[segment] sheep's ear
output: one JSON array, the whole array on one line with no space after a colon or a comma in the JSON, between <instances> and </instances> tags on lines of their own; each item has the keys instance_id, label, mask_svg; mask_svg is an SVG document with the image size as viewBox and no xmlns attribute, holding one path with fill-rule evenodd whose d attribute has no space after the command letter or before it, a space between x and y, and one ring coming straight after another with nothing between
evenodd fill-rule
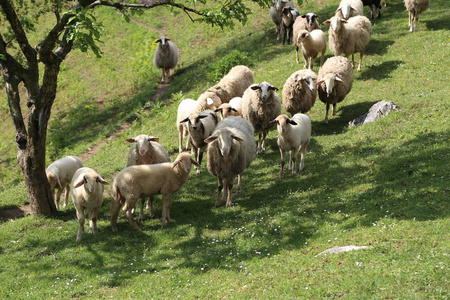
<instances>
[{"instance_id":1,"label":"sheep's ear","mask_svg":"<svg viewBox=\"0 0 450 300\"><path fill-rule=\"evenodd\" d=\"M320 79L316 82L316 84L320 84L326 81L324 80L326 79L322 78Z\"/></svg>"},{"instance_id":2,"label":"sheep's ear","mask_svg":"<svg viewBox=\"0 0 450 300\"><path fill-rule=\"evenodd\" d=\"M292 125L298 125L298 123L290 119L288 119L287 122Z\"/></svg>"},{"instance_id":3,"label":"sheep's ear","mask_svg":"<svg viewBox=\"0 0 450 300\"><path fill-rule=\"evenodd\" d=\"M189 117L186 118L179 122L182 123L189 121Z\"/></svg>"},{"instance_id":4,"label":"sheep's ear","mask_svg":"<svg viewBox=\"0 0 450 300\"><path fill-rule=\"evenodd\" d=\"M259 85L254 85L250 87L252 90L257 90L261 89Z\"/></svg>"},{"instance_id":5,"label":"sheep's ear","mask_svg":"<svg viewBox=\"0 0 450 300\"><path fill-rule=\"evenodd\" d=\"M232 137L233 139L238 141L241 142L243 141L243 139L237 136L233 135L231 135L231 139Z\"/></svg>"},{"instance_id":6,"label":"sheep's ear","mask_svg":"<svg viewBox=\"0 0 450 300\"><path fill-rule=\"evenodd\" d=\"M172 169L174 169L177 165L181 163L181 161L180 160L176 160L176 162L175 160L172 166Z\"/></svg>"},{"instance_id":7,"label":"sheep's ear","mask_svg":"<svg viewBox=\"0 0 450 300\"><path fill-rule=\"evenodd\" d=\"M210 105L214 104L214 102L212 98L207 98L207 100L206 100L208 105Z\"/></svg>"},{"instance_id":8,"label":"sheep's ear","mask_svg":"<svg viewBox=\"0 0 450 300\"><path fill-rule=\"evenodd\" d=\"M235 112L238 112L238 110L232 107L231 110Z\"/></svg>"},{"instance_id":9,"label":"sheep's ear","mask_svg":"<svg viewBox=\"0 0 450 300\"><path fill-rule=\"evenodd\" d=\"M100 183L104 185L109 185L109 183L100 176L97 176L96 181L96 182Z\"/></svg>"},{"instance_id":10,"label":"sheep's ear","mask_svg":"<svg viewBox=\"0 0 450 300\"><path fill-rule=\"evenodd\" d=\"M75 184L74 188L77 188L83 185L84 184L86 179L83 177L83 179L78 182L79 183Z\"/></svg>"},{"instance_id":11,"label":"sheep's ear","mask_svg":"<svg viewBox=\"0 0 450 300\"><path fill-rule=\"evenodd\" d=\"M339 20L343 23L347 23L347 20L343 19L341 19Z\"/></svg>"},{"instance_id":12,"label":"sheep's ear","mask_svg":"<svg viewBox=\"0 0 450 300\"><path fill-rule=\"evenodd\" d=\"M148 140L148 141L152 141L159 142L159 138L157 137L151 136L153 137L149 137Z\"/></svg>"},{"instance_id":13,"label":"sheep's ear","mask_svg":"<svg viewBox=\"0 0 450 300\"><path fill-rule=\"evenodd\" d=\"M337 76L335 78L336 81L343 82L343 80Z\"/></svg>"},{"instance_id":14,"label":"sheep's ear","mask_svg":"<svg viewBox=\"0 0 450 300\"><path fill-rule=\"evenodd\" d=\"M209 143L212 142L217 139L217 136L211 136L204 140L205 143Z\"/></svg>"},{"instance_id":15,"label":"sheep's ear","mask_svg":"<svg viewBox=\"0 0 450 300\"><path fill-rule=\"evenodd\" d=\"M159 39L154 42L156 43L161 43L162 41L163 40Z\"/></svg>"},{"instance_id":16,"label":"sheep's ear","mask_svg":"<svg viewBox=\"0 0 450 300\"><path fill-rule=\"evenodd\" d=\"M308 16L306 14L301 16L302 18L306 18Z\"/></svg>"},{"instance_id":17,"label":"sheep's ear","mask_svg":"<svg viewBox=\"0 0 450 300\"><path fill-rule=\"evenodd\" d=\"M198 119L202 119L207 117L207 115L200 115L199 114Z\"/></svg>"},{"instance_id":18,"label":"sheep's ear","mask_svg":"<svg viewBox=\"0 0 450 300\"><path fill-rule=\"evenodd\" d=\"M273 120L268 123L271 124L275 123L279 124L279 121L276 119Z\"/></svg>"},{"instance_id":19,"label":"sheep's ear","mask_svg":"<svg viewBox=\"0 0 450 300\"><path fill-rule=\"evenodd\" d=\"M329 19L325 21L324 20L323 24L330 24L331 22Z\"/></svg>"},{"instance_id":20,"label":"sheep's ear","mask_svg":"<svg viewBox=\"0 0 450 300\"><path fill-rule=\"evenodd\" d=\"M135 138L130 138L126 139L127 142L132 143L136 142Z\"/></svg>"},{"instance_id":21,"label":"sheep's ear","mask_svg":"<svg viewBox=\"0 0 450 300\"><path fill-rule=\"evenodd\" d=\"M337 12L343 9L341 8L343 7L338 7L338 9L334 12Z\"/></svg>"},{"instance_id":22,"label":"sheep's ear","mask_svg":"<svg viewBox=\"0 0 450 300\"><path fill-rule=\"evenodd\" d=\"M279 89L274 86L270 85L269 88L270 89L275 91L279 91L277 90Z\"/></svg>"},{"instance_id":23,"label":"sheep's ear","mask_svg":"<svg viewBox=\"0 0 450 300\"><path fill-rule=\"evenodd\" d=\"M222 112L222 108L218 108L214 111L217 112Z\"/></svg>"},{"instance_id":24,"label":"sheep's ear","mask_svg":"<svg viewBox=\"0 0 450 300\"><path fill-rule=\"evenodd\" d=\"M191 162L196 166L201 168L201 165L191 157Z\"/></svg>"}]
</instances>

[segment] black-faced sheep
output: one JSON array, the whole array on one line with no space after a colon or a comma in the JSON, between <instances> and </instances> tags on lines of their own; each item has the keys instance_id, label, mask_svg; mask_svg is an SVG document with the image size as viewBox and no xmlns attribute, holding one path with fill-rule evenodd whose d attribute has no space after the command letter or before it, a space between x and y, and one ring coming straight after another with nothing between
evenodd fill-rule
<instances>
[{"instance_id":1,"label":"black-faced sheep","mask_svg":"<svg viewBox=\"0 0 450 300\"><path fill-rule=\"evenodd\" d=\"M417 23L419 19L420 14L428 9L430 4L430 0L404 0L405 6L409 13L409 22L410 32L418 31L417 30Z\"/></svg>"},{"instance_id":2,"label":"black-faced sheep","mask_svg":"<svg viewBox=\"0 0 450 300\"><path fill-rule=\"evenodd\" d=\"M298 10L290 7L284 7L282 11L282 28L281 26L282 34L282 44L284 45L287 38L287 44L290 44L291 38L293 34L293 25L296 19L299 15L299 14Z\"/></svg>"},{"instance_id":3,"label":"black-faced sheep","mask_svg":"<svg viewBox=\"0 0 450 300\"><path fill-rule=\"evenodd\" d=\"M315 81L317 80L317 74L311 70L307 69L303 69L295 72L287 79L283 87L282 94L282 103L285 110L292 116L298 112L305 113L309 111L313 106L315 102L317 95L317 90Z\"/></svg>"},{"instance_id":4,"label":"black-faced sheep","mask_svg":"<svg viewBox=\"0 0 450 300\"><path fill-rule=\"evenodd\" d=\"M153 63L156 68L162 69L162 76L161 83L166 83L171 75L172 70L175 68L178 62L178 50L176 45L169 39L165 37L162 37L156 41L158 45L155 51L153 59Z\"/></svg>"}]
</instances>

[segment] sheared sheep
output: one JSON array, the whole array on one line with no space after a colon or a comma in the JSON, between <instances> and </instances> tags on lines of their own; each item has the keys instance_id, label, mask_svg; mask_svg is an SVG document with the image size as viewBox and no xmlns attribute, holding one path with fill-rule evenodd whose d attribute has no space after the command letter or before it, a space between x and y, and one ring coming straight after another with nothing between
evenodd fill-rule
<instances>
[{"instance_id":1,"label":"sheared sheep","mask_svg":"<svg viewBox=\"0 0 450 300\"><path fill-rule=\"evenodd\" d=\"M351 63L346 57L336 56L327 59L318 74L318 81L316 82L319 96L319 99L326 104L326 111L325 124L328 124L328 112L330 104L333 104L332 114L335 115L337 103L342 102L351 89L353 82L353 69Z\"/></svg>"},{"instance_id":2,"label":"sheared sheep","mask_svg":"<svg viewBox=\"0 0 450 300\"><path fill-rule=\"evenodd\" d=\"M254 84L246 90L242 98L242 116L252 124L256 133L258 133L258 144L257 153L260 153L265 150L265 142L266 136L271 126L270 121L280 114L281 110L281 104L279 96L276 92L278 89L266 81L259 84Z\"/></svg>"},{"instance_id":3,"label":"sheared sheep","mask_svg":"<svg viewBox=\"0 0 450 300\"><path fill-rule=\"evenodd\" d=\"M83 163L78 157L74 156L68 156L55 161L47 167L46 172L47 179L50 185L52 194L57 210L60 210L59 202L62 194L65 188L65 198L64 207L68 206L67 205L70 192L70 185L72 178L74 174L79 168L83 167ZM58 190L56 193L56 189Z\"/></svg>"},{"instance_id":4,"label":"sheared sheep","mask_svg":"<svg viewBox=\"0 0 450 300\"><path fill-rule=\"evenodd\" d=\"M147 164L154 164L158 163L171 162L168 153L159 142L158 144L159 138L151 136L145 135L138 135L137 137L133 138L126 139L126 141L134 144L130 147L128 157L127 166ZM145 197L141 197L141 203L139 217L139 221L142 221L144 217L144 209ZM154 216L153 207L153 200L151 197L146 207L150 210L150 216L153 217Z\"/></svg>"},{"instance_id":5,"label":"sheared sheep","mask_svg":"<svg viewBox=\"0 0 450 300\"><path fill-rule=\"evenodd\" d=\"M71 181L72 197L79 223L79 227L76 239L77 241L81 240L82 235L84 232L84 225L86 212L89 214L89 221L90 233L94 234L97 233L97 214L100 209L103 202L103 185L109 184L96 172L92 168L82 167L75 172Z\"/></svg>"},{"instance_id":6,"label":"sheared sheep","mask_svg":"<svg viewBox=\"0 0 450 300\"><path fill-rule=\"evenodd\" d=\"M430 4L430 0L404 0L405 6L409 13L409 22L410 32L418 31L417 30L417 25L419 18L420 14L428 9Z\"/></svg>"},{"instance_id":7,"label":"sheared sheep","mask_svg":"<svg viewBox=\"0 0 450 300\"><path fill-rule=\"evenodd\" d=\"M156 41L158 45L155 51L153 59L153 63L156 68L162 69L162 76L161 83L166 83L171 75L172 69L175 68L178 62L178 50L176 45L169 39L163 36Z\"/></svg>"},{"instance_id":8,"label":"sheared sheep","mask_svg":"<svg viewBox=\"0 0 450 300\"><path fill-rule=\"evenodd\" d=\"M296 45L301 45L301 49L304 60L304 69L309 68L313 71L314 63L319 54L321 54L320 67L323 65L324 57L326 49L326 37L321 29L316 29L310 32L304 29L298 32ZM296 47L296 60L299 64L299 57L298 53L299 47Z\"/></svg>"},{"instance_id":9,"label":"sheared sheep","mask_svg":"<svg viewBox=\"0 0 450 300\"><path fill-rule=\"evenodd\" d=\"M221 200L226 198L226 206L229 207L232 205L232 195L231 193L235 178L238 177L238 184L237 191L239 194L241 187L241 180L243 171L249 167L254 158L256 150L254 139L254 131L252 125L246 120L240 117L230 116L220 122L210 137L204 140L208 143L207 166L209 172L218 179L218 194L215 206L220 206ZM222 189L224 189L223 197L221 197Z\"/></svg>"},{"instance_id":10,"label":"sheared sheep","mask_svg":"<svg viewBox=\"0 0 450 300\"><path fill-rule=\"evenodd\" d=\"M303 170L304 166L304 160L306 153L306 149L310 141L311 131L311 122L309 116L302 114L295 114L291 119L285 115L280 115L270 123L277 123L278 137L277 143L279 147L281 156L281 163L280 178L284 177L284 168L286 151L290 151L290 156L289 169L294 175L296 172L296 161L298 152L301 152L301 161L299 165L299 171Z\"/></svg>"},{"instance_id":11,"label":"sheared sheep","mask_svg":"<svg viewBox=\"0 0 450 300\"><path fill-rule=\"evenodd\" d=\"M188 117L181 121L181 123L187 123L188 127L192 152L195 158L199 165L201 165L203 154L206 149L207 145L204 141L207 137L209 137L214 130L217 124L217 117L213 110L206 110L198 114L192 114ZM201 171L201 167L196 167L198 175Z\"/></svg>"},{"instance_id":12,"label":"sheared sheep","mask_svg":"<svg viewBox=\"0 0 450 300\"><path fill-rule=\"evenodd\" d=\"M363 14L363 4L361 0L342 0L339 5L338 9L336 11L336 16L343 19L347 20L352 17L357 16L362 16Z\"/></svg>"},{"instance_id":13,"label":"sheared sheep","mask_svg":"<svg viewBox=\"0 0 450 300\"><path fill-rule=\"evenodd\" d=\"M235 98L231 99L229 103L224 103L218 107L215 111L220 113L221 120L222 120L229 116L241 116L242 114L242 107L241 103L242 101L242 97L233 97Z\"/></svg>"},{"instance_id":14,"label":"sheared sheep","mask_svg":"<svg viewBox=\"0 0 450 300\"><path fill-rule=\"evenodd\" d=\"M360 52L360 58L358 67L358 71L360 73L363 56L363 54L369 43L371 35L371 24L369 19L364 16L359 16L353 17L346 21L336 16L324 22L324 24L330 24L329 33L329 46L331 51L337 56L343 55L348 58L352 54L352 63L354 67L354 54Z\"/></svg>"},{"instance_id":15,"label":"sheared sheep","mask_svg":"<svg viewBox=\"0 0 450 300\"><path fill-rule=\"evenodd\" d=\"M269 9L269 13L271 18L273 22L276 26L277 41L279 40L282 28L282 11L284 7L289 7L294 8L294 4L293 1L283 0L275 0L272 5Z\"/></svg>"},{"instance_id":16,"label":"sheared sheep","mask_svg":"<svg viewBox=\"0 0 450 300\"><path fill-rule=\"evenodd\" d=\"M284 7L282 11L282 28L281 26L282 34L282 44L284 45L286 41L286 37L287 39L287 43L290 44L291 38L293 34L293 25L296 19L299 15L299 11L297 9L289 7Z\"/></svg>"},{"instance_id":17,"label":"sheared sheep","mask_svg":"<svg viewBox=\"0 0 450 300\"><path fill-rule=\"evenodd\" d=\"M191 164L200 165L187 153L180 153L177 157L174 163L166 163L147 165L141 165L131 166L124 169L117 174L114 180L112 190L111 211L111 225L113 233L117 231L117 220L120 208L123 206L123 210L129 222L133 228L140 231L141 229L136 222L133 216L136 201L143 196L148 196L152 197L161 193L163 198L161 222L163 227L171 221L170 214L171 198L172 194L178 191L186 182L191 169Z\"/></svg>"},{"instance_id":18,"label":"sheared sheep","mask_svg":"<svg viewBox=\"0 0 450 300\"><path fill-rule=\"evenodd\" d=\"M303 69L295 72L287 79L283 87L282 94L282 103L285 110L292 116L298 112L305 113L309 111L313 106L315 102L317 95L317 90L315 81L317 80L317 74L311 70L307 69Z\"/></svg>"}]
</instances>

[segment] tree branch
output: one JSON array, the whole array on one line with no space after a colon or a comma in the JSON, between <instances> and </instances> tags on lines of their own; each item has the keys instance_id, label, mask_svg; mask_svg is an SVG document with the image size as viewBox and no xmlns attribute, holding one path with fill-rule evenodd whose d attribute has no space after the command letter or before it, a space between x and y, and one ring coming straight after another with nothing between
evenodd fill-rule
<instances>
[{"instance_id":1,"label":"tree branch","mask_svg":"<svg viewBox=\"0 0 450 300\"><path fill-rule=\"evenodd\" d=\"M0 33L0 54L4 57L2 58L4 59L0 58L0 65L4 68L8 69L10 74L12 73L13 74L17 76L22 80L26 80L28 78L28 74L26 69L13 57L8 53L6 48L7 48L8 43L5 42L2 35Z\"/></svg>"}]
</instances>

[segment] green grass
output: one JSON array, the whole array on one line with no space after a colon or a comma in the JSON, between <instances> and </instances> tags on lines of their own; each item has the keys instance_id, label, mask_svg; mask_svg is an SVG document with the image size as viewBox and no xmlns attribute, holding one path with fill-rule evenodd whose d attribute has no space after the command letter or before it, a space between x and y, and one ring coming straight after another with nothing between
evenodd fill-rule
<instances>
[{"instance_id":1,"label":"green grass","mask_svg":"<svg viewBox=\"0 0 450 300\"><path fill-rule=\"evenodd\" d=\"M449 8L445 0L432 1L430 9L421 15L418 32L409 34L407 14L401 1L393 0L373 27L373 35L364 59L362 73L356 73L352 91L338 107L337 115L324 125L325 107L318 99L310 113L313 134L306 158L306 168L299 174L279 180L279 154L274 131L269 134L267 151L258 156L244 175L242 194L233 198L239 204L231 208L213 208L217 182L204 168L201 175L192 174L185 186L174 196L171 214L174 222L160 229L161 199L155 199L156 218L143 220L142 232L135 232L121 214L117 233L112 233L109 224L110 195L106 193L99 219L99 233L94 236L85 233L80 244L75 241L78 224L72 203L48 219L28 217L0 223L0 298L23 299L111 298L124 299L173 298L249 298L444 299L448 298L449 187L448 66L450 33ZM50 125L47 161L66 155L79 155L103 139L108 143L84 163L95 169L111 182L118 171L125 167L128 146L124 139L142 133L158 136L167 150L173 154L178 148L175 121L178 100L194 98L214 83L207 77L232 49L248 54L257 82L268 81L281 89L287 77L297 69L294 47L276 44L274 30L266 10L255 7L248 24L223 31L191 22L182 14L157 9L136 18L141 22L159 30L176 42L181 50L180 64L166 93L149 111L143 109L155 89L160 73L151 66L152 41L159 35L133 23L128 24L109 10L102 10L99 17L106 25L102 60L75 51L64 65ZM0 209L15 207L28 201L15 160L14 131L1 93L0 115L6 127L1 133L0 158ZM373 103L384 99L394 101L401 109L376 122L353 128L346 127L349 121L367 111ZM338 1L324 5L309 1L300 12L314 11L324 20L332 15ZM368 250L315 257L332 246L370 245ZM137 116L129 131L116 138L109 137L121 123ZM176 19L177 26L169 26Z\"/></svg>"}]
</instances>

